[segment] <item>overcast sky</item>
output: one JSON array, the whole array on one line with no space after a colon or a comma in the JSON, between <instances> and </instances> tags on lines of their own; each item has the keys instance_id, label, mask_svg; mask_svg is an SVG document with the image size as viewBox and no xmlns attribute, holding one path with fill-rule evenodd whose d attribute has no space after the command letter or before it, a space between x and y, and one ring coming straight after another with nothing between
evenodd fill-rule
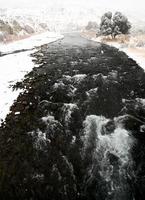
<instances>
[{"instance_id":1,"label":"overcast sky","mask_svg":"<svg viewBox=\"0 0 145 200\"><path fill-rule=\"evenodd\" d=\"M122 9L129 10L135 10L139 11L144 12L145 6L145 0L0 0L0 6L1 8L5 7L28 7L37 7L42 6L46 7L50 5L50 4L55 6L56 5L62 5L60 4L67 5L67 6L73 4L78 4L79 6L86 5L88 6L93 4L97 6L101 6L107 8L119 9L124 10Z\"/></svg>"}]
</instances>

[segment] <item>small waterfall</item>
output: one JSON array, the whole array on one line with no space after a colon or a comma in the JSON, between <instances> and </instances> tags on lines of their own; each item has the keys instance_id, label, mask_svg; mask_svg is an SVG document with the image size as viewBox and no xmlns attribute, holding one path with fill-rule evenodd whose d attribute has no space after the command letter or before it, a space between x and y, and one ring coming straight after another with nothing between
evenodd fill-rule
<instances>
[{"instance_id":1,"label":"small waterfall","mask_svg":"<svg viewBox=\"0 0 145 200\"><path fill-rule=\"evenodd\" d=\"M131 187L129 184L129 177L131 177L132 169L132 160L130 150L133 144L134 140L129 132L123 128L122 124L118 122L117 117L113 120L109 120L102 116L91 115L86 118L84 122L84 134L83 141L84 145L83 154L84 161L86 165L87 170L87 174L85 180L86 187L95 182L100 181L103 186L100 187L106 188L106 195L101 199L109 200L129 200L133 199L131 191ZM98 199L97 189L96 187L95 191L96 198L91 199ZM99 195L100 200L101 200L100 196ZM105 189L104 192L105 194Z\"/></svg>"}]
</instances>

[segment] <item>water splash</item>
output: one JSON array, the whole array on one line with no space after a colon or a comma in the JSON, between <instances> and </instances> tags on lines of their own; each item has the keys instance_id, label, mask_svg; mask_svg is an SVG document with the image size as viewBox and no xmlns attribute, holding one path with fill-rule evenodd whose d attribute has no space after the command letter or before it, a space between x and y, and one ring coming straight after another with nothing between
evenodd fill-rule
<instances>
[{"instance_id":1,"label":"water splash","mask_svg":"<svg viewBox=\"0 0 145 200\"><path fill-rule=\"evenodd\" d=\"M128 179L130 171L132 167L132 160L130 150L133 144L134 140L130 133L123 128L122 124L118 122L117 118L111 121L102 116L91 115L86 118L84 122L84 138L83 136L84 147L83 152L84 160L86 160L88 174L85 176L90 178L97 179L96 175L96 171L104 182L107 189L107 200L111 199L116 200L116 199L120 200L125 199L133 199L129 195L130 185L129 187Z\"/></svg>"}]
</instances>

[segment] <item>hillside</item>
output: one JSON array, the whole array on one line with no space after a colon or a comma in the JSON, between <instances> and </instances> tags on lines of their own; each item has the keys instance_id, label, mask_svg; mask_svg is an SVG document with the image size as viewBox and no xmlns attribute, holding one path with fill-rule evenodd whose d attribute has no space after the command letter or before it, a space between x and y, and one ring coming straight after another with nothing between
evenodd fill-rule
<instances>
[{"instance_id":1,"label":"hillside","mask_svg":"<svg viewBox=\"0 0 145 200\"><path fill-rule=\"evenodd\" d=\"M41 19L39 20L30 15L23 15L25 14L20 15L20 13L15 13L13 9L10 13L10 10L0 10L0 42L3 43L11 42L12 41L26 38L32 35L44 32L49 30L47 23L44 23L42 19L42 22Z\"/></svg>"}]
</instances>

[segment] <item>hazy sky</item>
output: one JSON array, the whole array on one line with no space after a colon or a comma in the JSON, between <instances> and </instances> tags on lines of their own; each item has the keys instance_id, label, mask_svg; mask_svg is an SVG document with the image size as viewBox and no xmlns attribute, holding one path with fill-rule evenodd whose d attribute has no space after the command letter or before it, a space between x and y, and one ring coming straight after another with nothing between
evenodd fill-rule
<instances>
[{"instance_id":1,"label":"hazy sky","mask_svg":"<svg viewBox=\"0 0 145 200\"><path fill-rule=\"evenodd\" d=\"M69 4L71 7L71 4L78 4L79 6L83 5L87 5L88 6L92 4L104 7L106 8L121 9L137 10L137 11L141 10L143 13L145 6L145 0L0 0L0 5L1 9L3 7L38 7L40 6L45 7L51 5L49 4L56 6L54 5L59 5L63 4L68 6Z\"/></svg>"}]
</instances>

